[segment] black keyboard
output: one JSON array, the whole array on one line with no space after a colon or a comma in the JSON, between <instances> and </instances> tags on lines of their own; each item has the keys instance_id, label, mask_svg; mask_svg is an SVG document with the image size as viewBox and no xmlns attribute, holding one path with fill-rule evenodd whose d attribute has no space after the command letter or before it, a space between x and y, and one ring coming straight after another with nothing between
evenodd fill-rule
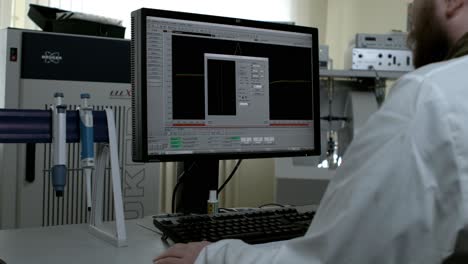
<instances>
[{"instance_id":1,"label":"black keyboard","mask_svg":"<svg viewBox=\"0 0 468 264\"><path fill-rule=\"evenodd\" d=\"M300 212L294 208L276 208L274 209L262 209L250 211L222 213L213 216L205 215L161 215L153 217L154 225L163 232L163 240L169 238L176 243L186 243L206 240L213 242L223 239L239 239L250 244L257 244L290 239L303 236L307 230L315 214L314 211Z\"/></svg>"}]
</instances>

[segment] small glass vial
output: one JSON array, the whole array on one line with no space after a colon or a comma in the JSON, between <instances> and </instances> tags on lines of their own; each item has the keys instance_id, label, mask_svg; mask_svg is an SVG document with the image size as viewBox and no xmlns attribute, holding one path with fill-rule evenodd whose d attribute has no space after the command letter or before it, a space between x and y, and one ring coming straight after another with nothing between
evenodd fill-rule
<instances>
[{"instance_id":1,"label":"small glass vial","mask_svg":"<svg viewBox=\"0 0 468 264\"><path fill-rule=\"evenodd\" d=\"M207 211L208 215L214 215L218 213L218 206L217 191L215 190L210 190L209 199L207 202Z\"/></svg>"}]
</instances>

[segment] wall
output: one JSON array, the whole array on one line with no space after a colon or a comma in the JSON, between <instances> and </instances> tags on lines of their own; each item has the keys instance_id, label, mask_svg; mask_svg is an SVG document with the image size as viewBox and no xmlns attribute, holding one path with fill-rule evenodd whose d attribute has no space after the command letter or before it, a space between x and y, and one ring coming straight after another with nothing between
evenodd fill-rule
<instances>
[{"instance_id":1,"label":"wall","mask_svg":"<svg viewBox=\"0 0 468 264\"><path fill-rule=\"evenodd\" d=\"M10 26L12 14L12 0L0 0L0 29Z\"/></svg>"},{"instance_id":2,"label":"wall","mask_svg":"<svg viewBox=\"0 0 468 264\"><path fill-rule=\"evenodd\" d=\"M240 176L237 188L238 188L237 203L236 205L240 207L257 207L265 204L274 202L275 198L274 191L275 178L274 167L274 159L261 159L259 160L244 160L239 170L239 176Z\"/></svg>"},{"instance_id":3,"label":"wall","mask_svg":"<svg viewBox=\"0 0 468 264\"><path fill-rule=\"evenodd\" d=\"M165 1L143 0L136 1L114 0L101 0L97 1L81 0L50 0L51 6L59 7L64 9L108 16L123 20L123 25L129 29L130 27L130 12L143 7L196 13L223 16L236 17L248 19L271 21L290 21L291 6L290 2L295 0L258 0L254 1L248 0L238 0L234 1L228 0L200 0L196 1L190 0L177 0ZM267 6L268 6L268 12L257 12ZM130 37L130 30L127 30L126 38ZM111 5L112 11L108 12Z\"/></svg>"},{"instance_id":4,"label":"wall","mask_svg":"<svg viewBox=\"0 0 468 264\"><path fill-rule=\"evenodd\" d=\"M227 0L200 0L196 1L188 0L157 1L149 0L128 1L122 0L98 0L94 1L78 0L14 0L14 6L16 19L14 23L18 27L33 28L34 26L25 15L26 14L30 3L34 3L43 5L47 5L68 10L83 12L117 18L123 20L124 25L129 27L129 22L130 12L142 7L181 11L215 15L237 17L249 19L269 21L295 21L298 25L315 26L323 30L320 37L324 40L325 35L326 18L327 0L258 0L254 1L246 0L239 0L235 1ZM258 12L258 10L264 9L268 5L268 12ZM1 0L4 1L13 1L11 0ZM108 8L112 5L112 9Z\"/></svg>"},{"instance_id":5,"label":"wall","mask_svg":"<svg viewBox=\"0 0 468 264\"><path fill-rule=\"evenodd\" d=\"M319 29L319 42L324 43L326 39L326 29L328 5L328 0L291 0L291 17L294 22L298 25L316 27Z\"/></svg>"},{"instance_id":6,"label":"wall","mask_svg":"<svg viewBox=\"0 0 468 264\"><path fill-rule=\"evenodd\" d=\"M27 13L29 9L29 5L32 4L45 5L49 5L49 0L12 0L12 11L13 15L12 20L10 25L13 27L21 28L34 29L38 29L34 22L33 22L27 17Z\"/></svg>"}]
</instances>

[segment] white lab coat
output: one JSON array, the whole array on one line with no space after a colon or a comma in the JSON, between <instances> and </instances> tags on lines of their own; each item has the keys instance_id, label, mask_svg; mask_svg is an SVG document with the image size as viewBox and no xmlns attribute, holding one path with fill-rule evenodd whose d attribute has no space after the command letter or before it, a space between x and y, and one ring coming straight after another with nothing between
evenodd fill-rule
<instances>
[{"instance_id":1,"label":"white lab coat","mask_svg":"<svg viewBox=\"0 0 468 264\"><path fill-rule=\"evenodd\" d=\"M338 264L343 263L374 264L439 263L453 252L457 238L463 229L468 231L468 55L459 59L427 66L404 76L395 85L386 101L379 111L373 114L349 147L342 166L331 182L308 231L304 237L288 241L278 248L257 248L236 240L225 240L208 246L200 254L195 263L312 263Z\"/></svg>"}]
</instances>

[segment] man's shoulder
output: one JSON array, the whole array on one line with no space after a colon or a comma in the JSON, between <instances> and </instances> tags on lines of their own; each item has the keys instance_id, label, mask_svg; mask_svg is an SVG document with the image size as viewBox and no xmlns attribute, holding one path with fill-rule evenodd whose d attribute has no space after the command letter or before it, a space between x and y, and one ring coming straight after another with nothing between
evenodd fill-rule
<instances>
[{"instance_id":1,"label":"man's shoulder","mask_svg":"<svg viewBox=\"0 0 468 264\"><path fill-rule=\"evenodd\" d=\"M417 105L424 99L436 98L438 102L457 100L456 98L463 99L463 105L468 99L468 55L460 58L428 65L405 75L401 78L391 90L391 94L397 96L401 101L401 97L409 97L414 99L413 104Z\"/></svg>"},{"instance_id":2,"label":"man's shoulder","mask_svg":"<svg viewBox=\"0 0 468 264\"><path fill-rule=\"evenodd\" d=\"M404 76L403 78L417 79L421 81L425 81L425 80L438 82L443 81L447 81L451 83L461 82L468 79L468 56L464 56L459 58L441 62L431 64L414 71Z\"/></svg>"},{"instance_id":3,"label":"man's shoulder","mask_svg":"<svg viewBox=\"0 0 468 264\"><path fill-rule=\"evenodd\" d=\"M438 110L448 112L457 113L457 117L461 112L468 117L468 104L465 103L468 101L468 56L461 58L429 65L421 68L403 76L395 85L391 90L389 95L382 109L384 111L395 113L405 117L408 122L417 118L416 114L423 115L429 114L430 112L420 110L424 107L431 107L432 110Z\"/></svg>"}]
</instances>

